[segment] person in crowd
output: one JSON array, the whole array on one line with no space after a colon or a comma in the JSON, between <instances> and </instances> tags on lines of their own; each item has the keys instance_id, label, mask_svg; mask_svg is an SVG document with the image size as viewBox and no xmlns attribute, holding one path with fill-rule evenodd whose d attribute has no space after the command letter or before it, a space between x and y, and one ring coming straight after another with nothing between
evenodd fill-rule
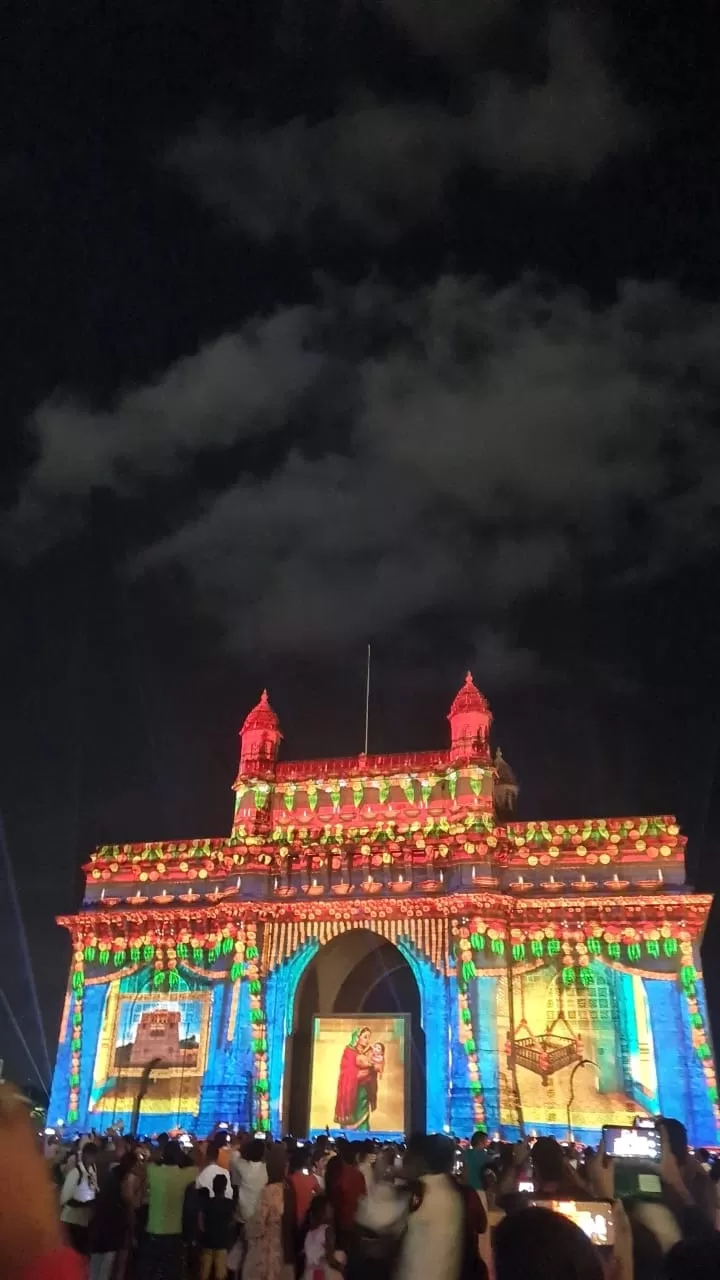
<instances>
[{"instance_id":1,"label":"person in crowd","mask_svg":"<svg viewBox=\"0 0 720 1280\"><path fill-rule=\"evenodd\" d=\"M374 1168L376 1157L375 1143L370 1139L367 1139L359 1145L359 1149L357 1165L359 1170L363 1177L367 1194L371 1188L374 1178Z\"/></svg>"},{"instance_id":2,"label":"person in crowd","mask_svg":"<svg viewBox=\"0 0 720 1280\"><path fill-rule=\"evenodd\" d=\"M98 1147L92 1142L86 1142L81 1147L66 1174L60 1196L61 1212L60 1216L70 1243L77 1253L86 1257L89 1253L89 1228L95 1205L98 1189L95 1161Z\"/></svg>"},{"instance_id":3,"label":"person in crowd","mask_svg":"<svg viewBox=\"0 0 720 1280\"><path fill-rule=\"evenodd\" d=\"M314 1198L309 1208L307 1223L307 1230L305 1234L302 1249L304 1261L304 1280L325 1280L327 1266L334 1262L334 1245L332 1223L332 1209L328 1198L322 1194L318 1194Z\"/></svg>"},{"instance_id":4,"label":"person in crowd","mask_svg":"<svg viewBox=\"0 0 720 1280\"><path fill-rule=\"evenodd\" d=\"M247 1224L252 1218L256 1210L261 1191L267 1185L266 1146L262 1139L247 1138L241 1149L235 1152L231 1161L231 1176L236 1197L235 1210L235 1219L237 1227L237 1237L231 1248L228 1259L228 1268L233 1272L240 1272L247 1247Z\"/></svg>"},{"instance_id":5,"label":"person in crowd","mask_svg":"<svg viewBox=\"0 0 720 1280\"><path fill-rule=\"evenodd\" d=\"M198 1228L198 1235L200 1247L200 1280L226 1280L228 1268L228 1254L232 1241L234 1206L231 1199L227 1199L226 1190L229 1179L227 1174L217 1173L213 1181L212 1195L205 1188L201 1188Z\"/></svg>"},{"instance_id":6,"label":"person in crowd","mask_svg":"<svg viewBox=\"0 0 720 1280\"><path fill-rule=\"evenodd\" d=\"M243 1280L280 1280L287 1268L295 1268L295 1207L291 1188L286 1179L287 1167L287 1154L285 1146L273 1143L267 1154L267 1183L260 1193L255 1212L246 1227L248 1246L242 1272Z\"/></svg>"},{"instance_id":7,"label":"person in crowd","mask_svg":"<svg viewBox=\"0 0 720 1280\"><path fill-rule=\"evenodd\" d=\"M333 1146L328 1143L327 1139L321 1138L316 1141L312 1149L310 1166L317 1182L319 1191L325 1194L326 1190L326 1173L328 1165L335 1154Z\"/></svg>"},{"instance_id":8,"label":"person in crowd","mask_svg":"<svg viewBox=\"0 0 720 1280\"><path fill-rule=\"evenodd\" d=\"M185 1257L185 1243L183 1233L183 1211L186 1189L195 1182L196 1171L194 1165L186 1163L180 1143L171 1138L165 1143L162 1164L151 1163L147 1171L148 1209L147 1230L143 1253L143 1280L176 1280L182 1276Z\"/></svg>"},{"instance_id":9,"label":"person in crowd","mask_svg":"<svg viewBox=\"0 0 720 1280\"><path fill-rule=\"evenodd\" d=\"M492 1268L488 1206L485 1189L475 1190L462 1179L457 1179L457 1187L463 1201L464 1223L464 1251L462 1271L464 1277L471 1269L471 1257L478 1256L481 1260L483 1265L481 1269L483 1273L490 1273Z\"/></svg>"},{"instance_id":10,"label":"person in crowd","mask_svg":"<svg viewBox=\"0 0 720 1280\"><path fill-rule=\"evenodd\" d=\"M225 1133L223 1133L212 1139L207 1145L205 1166L198 1175L196 1181L196 1188L212 1191L214 1180L220 1173L225 1174L226 1198L233 1200L233 1190L229 1171L230 1157Z\"/></svg>"},{"instance_id":11,"label":"person in crowd","mask_svg":"<svg viewBox=\"0 0 720 1280\"><path fill-rule=\"evenodd\" d=\"M354 1146L345 1140L338 1142L337 1168L329 1167L326 1176L326 1190L332 1206L338 1247L347 1253L348 1237L352 1235L359 1201L367 1194L365 1180L356 1163Z\"/></svg>"},{"instance_id":12,"label":"person in crowd","mask_svg":"<svg viewBox=\"0 0 720 1280\"><path fill-rule=\"evenodd\" d=\"M664 1280L716 1280L720 1275L720 1234L716 1233L711 1238L687 1238L673 1246L666 1257L664 1268Z\"/></svg>"},{"instance_id":13,"label":"person in crowd","mask_svg":"<svg viewBox=\"0 0 720 1280\"><path fill-rule=\"evenodd\" d=\"M289 1162L289 1181L293 1190L298 1238L301 1238L309 1210L313 1199L320 1189L317 1178L310 1167L311 1151L306 1148L296 1149L291 1154Z\"/></svg>"},{"instance_id":14,"label":"person in crowd","mask_svg":"<svg viewBox=\"0 0 720 1280\"><path fill-rule=\"evenodd\" d=\"M483 1190L483 1176L485 1169L492 1163L493 1154L489 1147L489 1140L487 1132L483 1129L479 1129L472 1135L470 1146L465 1155L465 1169L468 1185L478 1192Z\"/></svg>"},{"instance_id":15,"label":"person in crowd","mask_svg":"<svg viewBox=\"0 0 720 1280\"><path fill-rule=\"evenodd\" d=\"M453 1141L443 1135L414 1136L408 1143L405 1167L412 1179L411 1198L407 1223L395 1269L396 1280L421 1280L432 1275L435 1280L458 1280L462 1264L465 1229L463 1199L452 1179L452 1171L455 1159L455 1146Z\"/></svg>"},{"instance_id":16,"label":"person in crowd","mask_svg":"<svg viewBox=\"0 0 720 1280\"><path fill-rule=\"evenodd\" d=\"M260 1194L268 1179L265 1161L266 1150L265 1143L260 1139L255 1138L247 1142L237 1158L232 1161L231 1174L237 1192L237 1219L245 1225L252 1217L256 1209Z\"/></svg>"},{"instance_id":17,"label":"person in crowd","mask_svg":"<svg viewBox=\"0 0 720 1280\"><path fill-rule=\"evenodd\" d=\"M493 1254L496 1280L604 1280L603 1266L600 1255L587 1236L573 1222L543 1207L532 1207L507 1215L498 1225L493 1232Z\"/></svg>"},{"instance_id":18,"label":"person in crowd","mask_svg":"<svg viewBox=\"0 0 720 1280\"><path fill-rule=\"evenodd\" d=\"M14 1087L6 1082L0 1085L0 1262L1 1280L84 1280L86 1269L85 1261L65 1242L58 1214L57 1197L51 1176L28 1121L27 1107Z\"/></svg>"},{"instance_id":19,"label":"person in crowd","mask_svg":"<svg viewBox=\"0 0 720 1280\"><path fill-rule=\"evenodd\" d=\"M97 1196L94 1215L90 1224L89 1242L90 1246L90 1280L125 1280L128 1259L135 1237L135 1217L141 1202L143 1188L136 1152L130 1144L125 1144L126 1149L119 1162L111 1167Z\"/></svg>"},{"instance_id":20,"label":"person in crowd","mask_svg":"<svg viewBox=\"0 0 720 1280\"><path fill-rule=\"evenodd\" d=\"M714 1228L717 1210L717 1198L711 1179L698 1160L690 1154L685 1126L678 1120L673 1118L663 1118L661 1128L665 1133L670 1154L674 1157L674 1161L665 1160L665 1179L672 1182L675 1190L679 1196L699 1210Z\"/></svg>"},{"instance_id":21,"label":"person in crowd","mask_svg":"<svg viewBox=\"0 0 720 1280\"><path fill-rule=\"evenodd\" d=\"M164 1162L165 1150L167 1145L170 1140L168 1133L161 1132L155 1141L154 1145L151 1149L151 1158L154 1163L161 1164Z\"/></svg>"}]
</instances>

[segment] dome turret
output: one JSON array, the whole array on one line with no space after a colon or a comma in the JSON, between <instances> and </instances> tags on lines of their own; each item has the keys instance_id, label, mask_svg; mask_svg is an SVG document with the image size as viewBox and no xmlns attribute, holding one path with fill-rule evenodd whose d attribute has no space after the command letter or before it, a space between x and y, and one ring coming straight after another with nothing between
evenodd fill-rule
<instances>
[{"instance_id":1,"label":"dome turret","mask_svg":"<svg viewBox=\"0 0 720 1280\"><path fill-rule=\"evenodd\" d=\"M455 697L448 715L451 729L451 744L450 753L452 761L475 760L487 760L489 756L488 740L492 716L486 698L475 686L471 673L467 672L464 684Z\"/></svg>"},{"instance_id":2,"label":"dome turret","mask_svg":"<svg viewBox=\"0 0 720 1280\"><path fill-rule=\"evenodd\" d=\"M273 773L282 737L278 717L269 702L267 689L264 689L257 705L249 712L240 730L241 746L241 754L239 772L239 777L255 777Z\"/></svg>"}]
</instances>

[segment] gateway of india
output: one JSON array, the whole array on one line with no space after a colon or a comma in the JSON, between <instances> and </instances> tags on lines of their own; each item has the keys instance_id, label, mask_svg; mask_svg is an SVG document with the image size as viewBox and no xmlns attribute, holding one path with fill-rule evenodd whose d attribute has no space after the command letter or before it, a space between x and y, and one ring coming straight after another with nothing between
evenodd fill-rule
<instances>
[{"instance_id":1,"label":"gateway of india","mask_svg":"<svg viewBox=\"0 0 720 1280\"><path fill-rule=\"evenodd\" d=\"M720 1142L720 1110L699 950L711 899L684 889L684 838L671 815L517 821L515 775L491 741L492 712L469 673L448 710L449 745L430 751L283 762L281 726L265 692L242 724L232 829L226 836L170 842L103 846L89 856L83 906L58 922L72 935L72 956L48 1119L74 1132L123 1126L145 1133L183 1129L203 1136L219 1122L275 1133L357 1128L381 1135L421 1128L465 1135L482 1126L509 1139L539 1131L596 1141L601 1126L658 1113L682 1118L695 1145ZM366 1045L378 1029L379 1043L366 1055Z\"/></svg>"}]
</instances>

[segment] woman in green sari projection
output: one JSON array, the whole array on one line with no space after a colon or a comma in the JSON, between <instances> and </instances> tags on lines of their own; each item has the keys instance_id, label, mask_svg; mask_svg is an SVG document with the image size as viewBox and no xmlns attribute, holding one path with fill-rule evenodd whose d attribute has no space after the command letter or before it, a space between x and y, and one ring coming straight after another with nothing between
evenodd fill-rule
<instances>
[{"instance_id":1,"label":"woman in green sari projection","mask_svg":"<svg viewBox=\"0 0 720 1280\"><path fill-rule=\"evenodd\" d=\"M348 1044L343 1051L340 1065L334 1121L344 1129L365 1130L370 1129L370 1115L377 1105L378 1062L372 1051L370 1027L364 1026L353 1030Z\"/></svg>"}]
</instances>

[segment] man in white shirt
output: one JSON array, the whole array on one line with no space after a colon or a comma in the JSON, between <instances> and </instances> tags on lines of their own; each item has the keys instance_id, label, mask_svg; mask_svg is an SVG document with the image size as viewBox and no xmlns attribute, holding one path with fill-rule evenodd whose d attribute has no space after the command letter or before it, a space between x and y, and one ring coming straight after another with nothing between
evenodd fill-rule
<instances>
[{"instance_id":1,"label":"man in white shirt","mask_svg":"<svg viewBox=\"0 0 720 1280\"><path fill-rule=\"evenodd\" d=\"M219 1162L220 1153L226 1145L224 1139L213 1139L208 1143L207 1152L207 1163L198 1176L195 1184L197 1189L206 1189L213 1196L213 1179L219 1174L224 1175L226 1179L226 1185L225 1194L226 1198L233 1199L233 1191L228 1167Z\"/></svg>"}]
</instances>

